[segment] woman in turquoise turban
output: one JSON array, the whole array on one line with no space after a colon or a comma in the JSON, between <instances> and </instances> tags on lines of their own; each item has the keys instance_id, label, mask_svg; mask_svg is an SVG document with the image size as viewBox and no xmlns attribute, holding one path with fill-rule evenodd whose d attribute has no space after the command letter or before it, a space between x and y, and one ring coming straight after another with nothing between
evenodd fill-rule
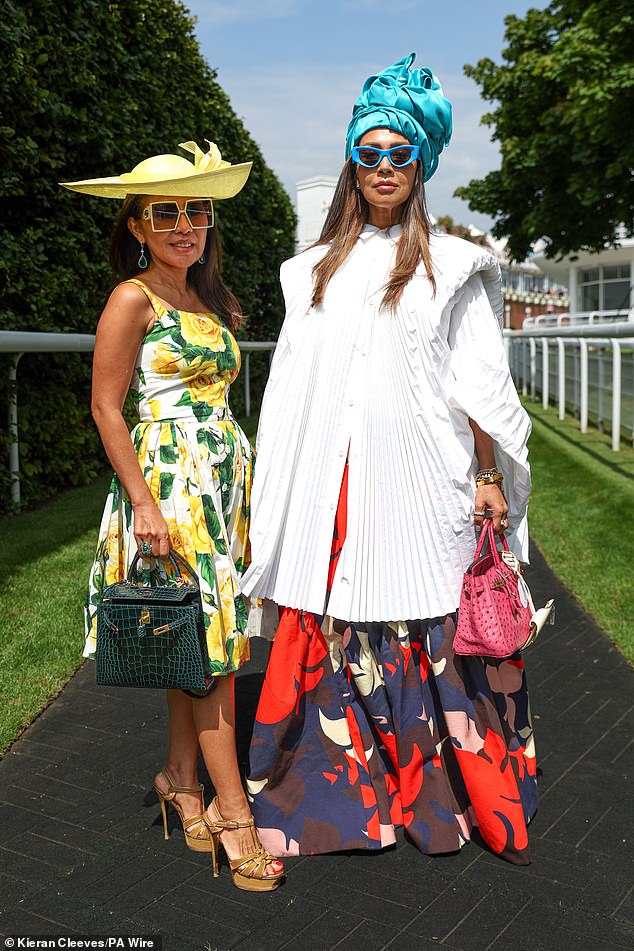
<instances>
[{"instance_id":1,"label":"woman in turquoise turban","mask_svg":"<svg viewBox=\"0 0 634 951\"><path fill-rule=\"evenodd\" d=\"M365 82L361 93L355 103L346 138L345 157L349 158L353 148L368 131L382 126L404 136L409 143L419 146L424 181L428 181L437 169L439 154L450 141L452 133L452 106L444 95L439 81L429 68L411 69L415 57L413 53L374 76L370 76Z\"/></svg>"},{"instance_id":2,"label":"woman in turquoise turban","mask_svg":"<svg viewBox=\"0 0 634 951\"><path fill-rule=\"evenodd\" d=\"M422 852L438 855L462 848L476 827L492 851L518 865L530 862L527 825L537 806L535 753L524 669L520 655L502 661L455 655L453 644L464 573L475 556L476 534L487 514L497 532L506 531L518 558L527 560L526 504L530 488L526 443L530 427L509 374L500 329L502 303L498 263L483 247L432 231L423 192L451 135L451 107L431 69L412 69L413 54L367 80L353 110L346 141L346 160L319 242L283 265L281 277L287 308L260 416L258 455L251 504L251 565L242 579L242 592L260 600L263 621L270 601L278 606L279 619L253 731L248 788L262 843L277 856L355 849L379 849L394 842L398 826Z\"/></svg>"}]
</instances>

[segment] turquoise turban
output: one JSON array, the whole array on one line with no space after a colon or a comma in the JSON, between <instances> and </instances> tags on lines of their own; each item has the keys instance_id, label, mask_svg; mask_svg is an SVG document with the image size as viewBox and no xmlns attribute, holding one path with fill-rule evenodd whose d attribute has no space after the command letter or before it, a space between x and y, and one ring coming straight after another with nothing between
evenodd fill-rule
<instances>
[{"instance_id":1,"label":"turquoise turban","mask_svg":"<svg viewBox=\"0 0 634 951\"><path fill-rule=\"evenodd\" d=\"M425 181L429 180L437 169L439 153L449 143L452 132L452 111L451 104L444 95L439 81L429 68L409 69L417 56L413 53L365 81L361 94L354 105L346 139L346 158L350 155L352 149L366 132L377 127L388 128L405 136L409 142L420 147Z\"/></svg>"}]
</instances>

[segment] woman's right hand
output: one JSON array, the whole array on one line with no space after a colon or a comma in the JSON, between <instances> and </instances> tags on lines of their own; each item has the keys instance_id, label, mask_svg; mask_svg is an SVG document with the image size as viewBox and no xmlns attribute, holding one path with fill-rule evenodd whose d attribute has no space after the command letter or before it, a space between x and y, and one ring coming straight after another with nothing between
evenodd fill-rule
<instances>
[{"instance_id":1,"label":"woman's right hand","mask_svg":"<svg viewBox=\"0 0 634 951\"><path fill-rule=\"evenodd\" d=\"M164 557L169 554L169 533L166 521L154 500L148 500L133 506L134 516L134 535L140 552L142 542L152 545L152 555Z\"/></svg>"}]
</instances>

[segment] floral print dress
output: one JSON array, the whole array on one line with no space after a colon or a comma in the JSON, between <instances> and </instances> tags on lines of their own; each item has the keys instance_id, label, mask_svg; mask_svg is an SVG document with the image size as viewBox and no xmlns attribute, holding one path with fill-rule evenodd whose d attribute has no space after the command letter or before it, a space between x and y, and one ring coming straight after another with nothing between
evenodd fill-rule
<instances>
[{"instance_id":1,"label":"floral print dress","mask_svg":"<svg viewBox=\"0 0 634 951\"><path fill-rule=\"evenodd\" d=\"M246 606L240 591L240 578L249 563L248 523L253 458L248 440L231 414L228 403L229 388L239 373L241 357L235 338L213 314L179 311L165 307L140 280L129 281L139 286L149 298L157 319L141 344L129 393L138 408L139 420L131 435L143 475L168 525L171 547L184 557L199 575L211 668L215 676L236 671L249 657ZM115 473L102 519L95 559L90 574L85 611L86 638L84 656L93 656L96 648L96 610L103 586L123 580L136 551L132 505Z\"/></svg>"}]
</instances>

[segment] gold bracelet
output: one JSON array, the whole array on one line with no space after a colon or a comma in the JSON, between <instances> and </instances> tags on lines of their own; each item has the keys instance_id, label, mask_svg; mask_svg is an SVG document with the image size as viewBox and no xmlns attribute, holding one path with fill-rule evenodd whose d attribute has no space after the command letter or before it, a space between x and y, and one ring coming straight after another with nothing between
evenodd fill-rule
<instances>
[{"instance_id":1,"label":"gold bracelet","mask_svg":"<svg viewBox=\"0 0 634 951\"><path fill-rule=\"evenodd\" d=\"M493 475L480 476L479 473L475 480L476 487L494 484L500 486L503 482L503 475L498 472L497 474Z\"/></svg>"},{"instance_id":2,"label":"gold bracelet","mask_svg":"<svg viewBox=\"0 0 634 951\"><path fill-rule=\"evenodd\" d=\"M496 465L491 467L484 467L479 469L476 474L475 478L478 479L499 474L499 470Z\"/></svg>"}]
</instances>

